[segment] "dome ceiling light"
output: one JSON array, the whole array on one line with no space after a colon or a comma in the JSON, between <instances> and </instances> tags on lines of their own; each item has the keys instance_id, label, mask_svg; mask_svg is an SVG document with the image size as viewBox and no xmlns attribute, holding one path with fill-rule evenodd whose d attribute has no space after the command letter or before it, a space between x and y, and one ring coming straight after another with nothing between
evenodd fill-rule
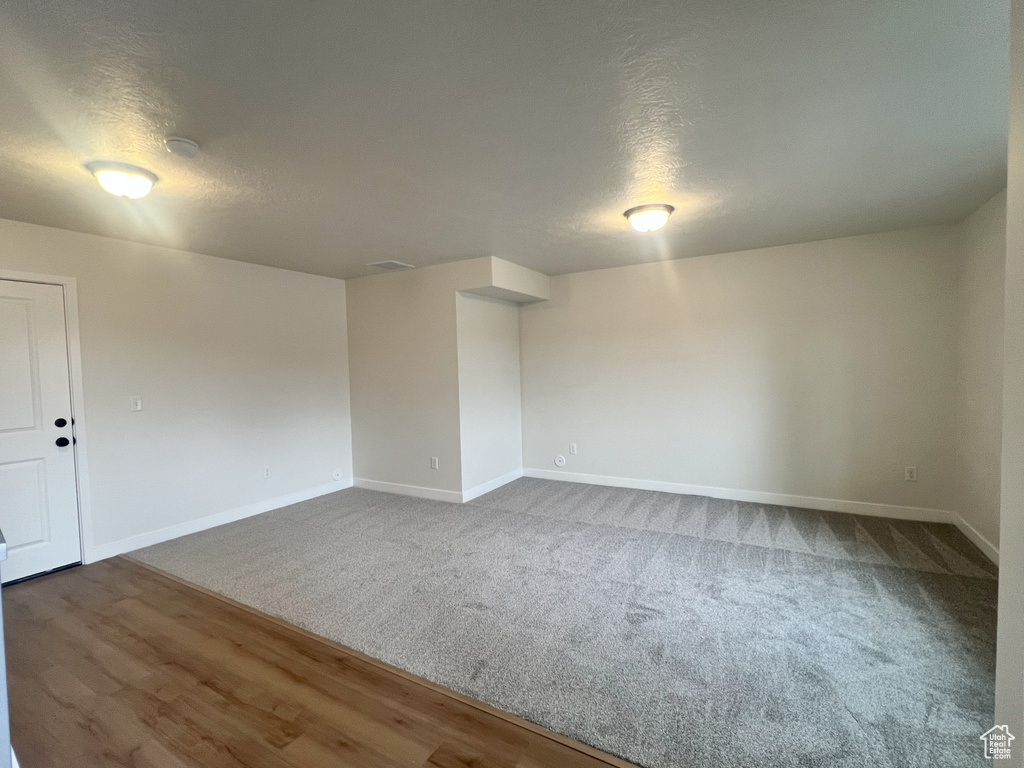
<instances>
[{"instance_id":1,"label":"dome ceiling light","mask_svg":"<svg viewBox=\"0 0 1024 768\"><path fill-rule=\"evenodd\" d=\"M126 163L114 161L93 161L85 165L86 169L92 174L103 189L113 195L130 199L139 199L147 196L159 178L153 173L143 168Z\"/></svg>"},{"instance_id":2,"label":"dome ceiling light","mask_svg":"<svg viewBox=\"0 0 1024 768\"><path fill-rule=\"evenodd\" d=\"M670 215L674 210L673 205L657 203L638 206L631 208L623 213L635 231L642 232L649 232L657 230L665 226Z\"/></svg>"}]
</instances>

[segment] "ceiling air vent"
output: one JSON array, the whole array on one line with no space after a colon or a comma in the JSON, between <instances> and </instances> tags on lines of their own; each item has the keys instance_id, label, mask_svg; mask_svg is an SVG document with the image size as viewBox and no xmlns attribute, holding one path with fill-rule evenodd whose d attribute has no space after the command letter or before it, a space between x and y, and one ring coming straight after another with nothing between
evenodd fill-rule
<instances>
[{"instance_id":1,"label":"ceiling air vent","mask_svg":"<svg viewBox=\"0 0 1024 768\"><path fill-rule=\"evenodd\" d=\"M413 265L397 261L390 260L367 264L366 266L386 271L395 271L414 268Z\"/></svg>"}]
</instances>

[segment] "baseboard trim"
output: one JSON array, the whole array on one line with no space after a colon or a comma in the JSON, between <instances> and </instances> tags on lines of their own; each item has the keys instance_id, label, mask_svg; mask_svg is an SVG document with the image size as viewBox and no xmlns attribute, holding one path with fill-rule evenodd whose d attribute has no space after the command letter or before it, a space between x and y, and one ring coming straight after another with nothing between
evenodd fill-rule
<instances>
[{"instance_id":1,"label":"baseboard trim","mask_svg":"<svg viewBox=\"0 0 1024 768\"><path fill-rule=\"evenodd\" d=\"M920 507L902 506L847 500L701 486L677 483L535 469L525 469L524 474L528 477L616 487L621 487L681 494L707 496L715 498L804 508L928 522L955 523L960 517L952 511Z\"/></svg>"},{"instance_id":2,"label":"baseboard trim","mask_svg":"<svg viewBox=\"0 0 1024 768\"><path fill-rule=\"evenodd\" d=\"M523 476L523 469L519 469L462 492L426 487L380 481L363 478L354 478L354 487L382 492L446 502L457 503L465 503Z\"/></svg>"},{"instance_id":3,"label":"baseboard trim","mask_svg":"<svg viewBox=\"0 0 1024 768\"><path fill-rule=\"evenodd\" d=\"M945 523L954 525L997 566L999 562L999 550L955 511L920 507L892 505L857 501L699 486L667 482L528 468L524 470L524 477L615 487L620 487L692 495L700 495L715 498L804 508L917 521Z\"/></svg>"},{"instance_id":4,"label":"baseboard trim","mask_svg":"<svg viewBox=\"0 0 1024 768\"><path fill-rule=\"evenodd\" d=\"M383 492L428 499L438 501L443 501L457 503L462 503L463 499L462 492L372 480L363 478L354 478L354 487Z\"/></svg>"},{"instance_id":5,"label":"baseboard trim","mask_svg":"<svg viewBox=\"0 0 1024 768\"><path fill-rule=\"evenodd\" d=\"M273 498L148 532L110 543L92 546L87 550L83 559L85 563L92 563L176 538L205 530L293 504L352 487L354 481L350 478L338 481Z\"/></svg>"},{"instance_id":6,"label":"baseboard trim","mask_svg":"<svg viewBox=\"0 0 1024 768\"><path fill-rule=\"evenodd\" d=\"M990 560L997 565L999 564L999 549L961 516L957 514L954 523L968 539L972 541Z\"/></svg>"},{"instance_id":7,"label":"baseboard trim","mask_svg":"<svg viewBox=\"0 0 1024 768\"><path fill-rule=\"evenodd\" d=\"M522 477L525 472L520 468L470 489L462 491L462 503L468 502Z\"/></svg>"}]
</instances>

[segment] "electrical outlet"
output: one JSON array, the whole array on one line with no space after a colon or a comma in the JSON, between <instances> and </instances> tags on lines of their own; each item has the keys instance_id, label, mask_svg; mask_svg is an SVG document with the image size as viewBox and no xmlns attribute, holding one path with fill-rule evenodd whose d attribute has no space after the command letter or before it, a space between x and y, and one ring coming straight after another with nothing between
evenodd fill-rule
<instances>
[{"instance_id":1,"label":"electrical outlet","mask_svg":"<svg viewBox=\"0 0 1024 768\"><path fill-rule=\"evenodd\" d=\"M918 471L916 466L906 466L904 469L904 480L910 482L916 482L918 479Z\"/></svg>"},{"instance_id":2,"label":"electrical outlet","mask_svg":"<svg viewBox=\"0 0 1024 768\"><path fill-rule=\"evenodd\" d=\"M271 476L271 468L267 467L265 467L264 472L264 478L268 480Z\"/></svg>"},{"instance_id":3,"label":"electrical outlet","mask_svg":"<svg viewBox=\"0 0 1024 768\"><path fill-rule=\"evenodd\" d=\"M570 443L569 446L569 451L570 455L577 455L577 444L575 443Z\"/></svg>"},{"instance_id":4,"label":"electrical outlet","mask_svg":"<svg viewBox=\"0 0 1024 768\"><path fill-rule=\"evenodd\" d=\"M431 469L435 470L439 470L439 462L438 457L430 457L430 465Z\"/></svg>"},{"instance_id":5,"label":"electrical outlet","mask_svg":"<svg viewBox=\"0 0 1024 768\"><path fill-rule=\"evenodd\" d=\"M143 409L143 405L141 396L130 396L130 411L135 412L141 412Z\"/></svg>"}]
</instances>

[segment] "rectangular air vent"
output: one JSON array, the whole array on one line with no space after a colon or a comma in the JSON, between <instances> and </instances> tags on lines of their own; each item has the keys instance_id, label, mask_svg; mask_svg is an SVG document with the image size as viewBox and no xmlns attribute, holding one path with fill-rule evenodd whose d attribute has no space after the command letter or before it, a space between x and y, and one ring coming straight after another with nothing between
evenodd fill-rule
<instances>
[{"instance_id":1,"label":"rectangular air vent","mask_svg":"<svg viewBox=\"0 0 1024 768\"><path fill-rule=\"evenodd\" d=\"M387 271L394 271L414 268L414 266L409 264L392 260L367 264L368 267L374 268Z\"/></svg>"}]
</instances>

